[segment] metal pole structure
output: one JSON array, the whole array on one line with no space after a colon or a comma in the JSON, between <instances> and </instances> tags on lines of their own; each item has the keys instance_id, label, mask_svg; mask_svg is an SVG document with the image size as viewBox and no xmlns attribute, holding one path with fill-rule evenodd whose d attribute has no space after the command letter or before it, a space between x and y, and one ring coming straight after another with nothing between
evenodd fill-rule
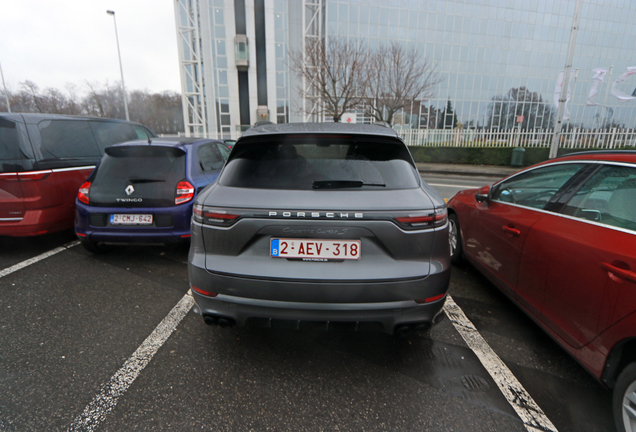
<instances>
[{"instance_id":1,"label":"metal pole structure","mask_svg":"<svg viewBox=\"0 0 636 432\"><path fill-rule=\"evenodd\" d=\"M1 76L4 89L5 97L6 98L7 110L10 114L11 113L11 109L9 101L8 93L5 82L4 77L1 66L1 63L0 65L0 76Z\"/></svg>"},{"instance_id":2,"label":"metal pole structure","mask_svg":"<svg viewBox=\"0 0 636 432\"><path fill-rule=\"evenodd\" d=\"M118 52L119 61L122 84L123 95L125 111L127 121L130 121L127 99L126 91L125 87L123 70L119 45L117 28L116 23L115 12L111 10L107 10L107 14L112 15L114 20L115 29L117 46Z\"/></svg>"},{"instance_id":3,"label":"metal pole structure","mask_svg":"<svg viewBox=\"0 0 636 432\"><path fill-rule=\"evenodd\" d=\"M550 159L555 158L557 155L561 134L562 123L570 80L570 72L572 68L572 64L578 31L582 5L582 0L576 0L576 3L568 49L564 73L563 84L560 92L558 109L555 127L549 154Z\"/></svg>"},{"instance_id":4,"label":"metal pole structure","mask_svg":"<svg viewBox=\"0 0 636 432\"><path fill-rule=\"evenodd\" d=\"M607 107L607 100L609 93L611 85L611 78L613 67L613 65L611 65L608 73L607 84L606 93L603 104L602 108L601 117L601 123L599 124L599 128L603 128L604 126L605 118Z\"/></svg>"}]
</instances>

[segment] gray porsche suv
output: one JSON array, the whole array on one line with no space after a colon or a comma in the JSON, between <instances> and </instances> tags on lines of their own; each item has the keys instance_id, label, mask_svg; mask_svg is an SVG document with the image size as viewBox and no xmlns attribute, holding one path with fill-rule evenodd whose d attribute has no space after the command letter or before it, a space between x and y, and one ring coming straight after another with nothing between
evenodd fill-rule
<instances>
[{"instance_id":1,"label":"gray porsche suv","mask_svg":"<svg viewBox=\"0 0 636 432\"><path fill-rule=\"evenodd\" d=\"M196 304L195 309L210 324L245 327L272 327L319 329L342 328L404 334L414 329L425 329L440 319L449 283L450 265L447 212L444 200L435 190L422 181L406 146L393 129L379 125L356 125L333 123L261 125L248 130L236 143L217 181L200 193L194 204L189 257L189 278Z\"/></svg>"}]
</instances>

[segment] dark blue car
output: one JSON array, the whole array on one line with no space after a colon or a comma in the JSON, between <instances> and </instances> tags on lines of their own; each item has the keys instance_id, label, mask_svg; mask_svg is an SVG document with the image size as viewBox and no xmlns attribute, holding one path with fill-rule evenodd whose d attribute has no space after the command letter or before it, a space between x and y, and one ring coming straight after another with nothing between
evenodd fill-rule
<instances>
[{"instance_id":1,"label":"dark blue car","mask_svg":"<svg viewBox=\"0 0 636 432\"><path fill-rule=\"evenodd\" d=\"M230 152L226 144L218 140L182 138L178 139L155 138L150 141L143 140L131 141L107 148L99 164L85 183L80 187L76 201L75 232L87 250L97 253L104 251L106 243L171 243L188 241L190 237L190 224L194 198L205 187L216 180Z\"/></svg>"}]
</instances>

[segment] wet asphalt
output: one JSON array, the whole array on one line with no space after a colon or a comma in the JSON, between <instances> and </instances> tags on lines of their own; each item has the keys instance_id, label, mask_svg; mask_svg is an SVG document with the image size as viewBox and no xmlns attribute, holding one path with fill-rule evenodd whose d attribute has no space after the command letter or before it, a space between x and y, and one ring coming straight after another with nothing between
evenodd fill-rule
<instances>
[{"instance_id":1,"label":"wet asphalt","mask_svg":"<svg viewBox=\"0 0 636 432\"><path fill-rule=\"evenodd\" d=\"M399 338L379 333L313 332L273 329L224 329L205 325L191 310L107 416L95 430L246 431L526 431L525 427L482 365L447 318L428 332ZM189 289L187 278L187 247L116 247L104 255L93 255L77 245L0 279L0 431L64 431ZM605 389L478 272L468 265L452 268L450 294L560 432L614 431L611 409L611 393ZM29 239L0 238L0 271L76 239L71 231Z\"/></svg>"},{"instance_id":2,"label":"wet asphalt","mask_svg":"<svg viewBox=\"0 0 636 432\"><path fill-rule=\"evenodd\" d=\"M399 338L377 333L313 332L267 329L240 330L205 326L201 318L190 311L97 430L204 430L223 431L246 430L416 430L439 431L522 431L526 429L481 364L447 319L428 332ZM188 290L185 248L144 247L118 247L103 255L93 255L76 246L0 279L0 431L65 430L96 394ZM613 431L609 393L469 265L453 269L450 293L494 349L560 431ZM62 244L70 238L61 234L33 243L32 257L44 247ZM0 253L3 266L14 261L11 251L3 247ZM19 253L30 255L25 246Z\"/></svg>"}]
</instances>

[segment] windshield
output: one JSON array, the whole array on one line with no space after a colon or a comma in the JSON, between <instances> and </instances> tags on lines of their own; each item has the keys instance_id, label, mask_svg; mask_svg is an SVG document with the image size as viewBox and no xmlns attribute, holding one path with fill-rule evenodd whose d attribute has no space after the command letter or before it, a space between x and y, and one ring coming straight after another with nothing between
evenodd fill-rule
<instances>
[{"instance_id":1,"label":"windshield","mask_svg":"<svg viewBox=\"0 0 636 432\"><path fill-rule=\"evenodd\" d=\"M332 189L379 190L415 188L419 186L418 175L407 149L401 142L372 137L326 136L308 136L286 137L270 137L268 141L256 140L239 142L235 147L220 180L220 185L236 187L301 190L328 190Z\"/></svg>"}]
</instances>

